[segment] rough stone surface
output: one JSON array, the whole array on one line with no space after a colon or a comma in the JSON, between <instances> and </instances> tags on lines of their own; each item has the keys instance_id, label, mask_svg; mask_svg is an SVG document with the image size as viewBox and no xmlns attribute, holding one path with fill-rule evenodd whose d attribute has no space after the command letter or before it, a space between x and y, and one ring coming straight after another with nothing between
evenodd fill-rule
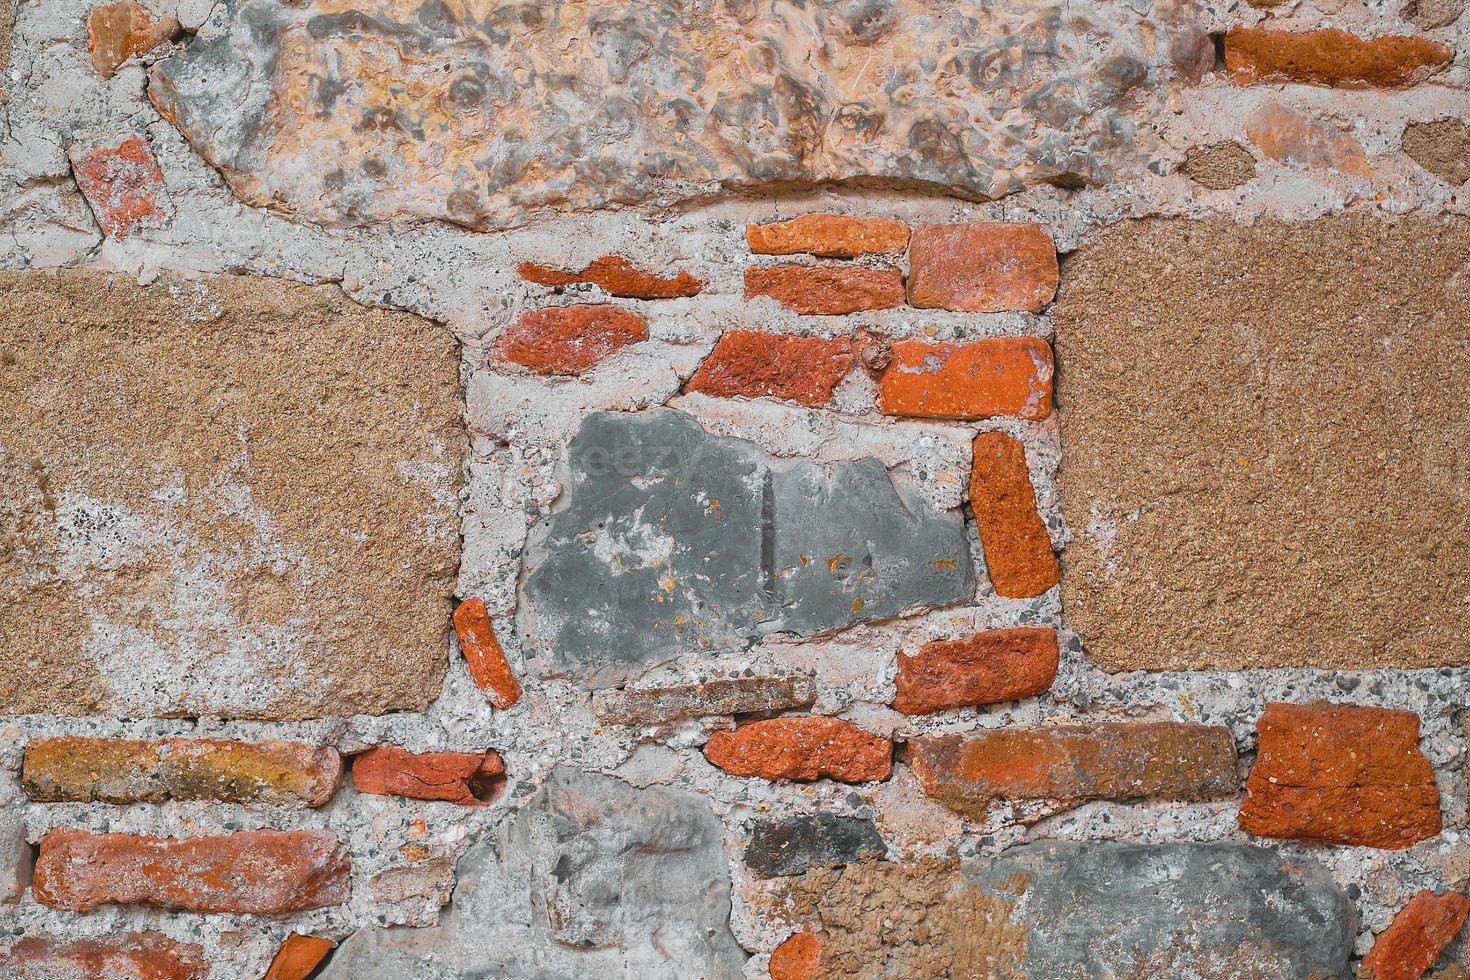
<instances>
[{"instance_id":1,"label":"rough stone surface","mask_svg":"<svg viewBox=\"0 0 1470 980\"><path fill-rule=\"evenodd\" d=\"M852 258L860 255L903 252L909 242L909 227L902 222L891 219L825 214L806 214L792 219L760 225L747 225L745 232L747 242L752 253L773 255L808 254L830 258Z\"/></svg>"},{"instance_id":2,"label":"rough stone surface","mask_svg":"<svg viewBox=\"0 0 1470 980\"><path fill-rule=\"evenodd\" d=\"M726 331L709 356L686 385L686 390L724 397L772 397L812 407L820 407L830 402L837 387L857 363L848 338L823 339L816 337L788 336L755 331Z\"/></svg>"},{"instance_id":3,"label":"rough stone surface","mask_svg":"<svg viewBox=\"0 0 1470 980\"><path fill-rule=\"evenodd\" d=\"M1047 528L1039 516L1024 445L1018 440L1002 432L979 433L972 444L972 470L969 493L989 577L998 595L1011 598L1025 598L1040 595L1059 583L1060 571Z\"/></svg>"},{"instance_id":4,"label":"rough stone surface","mask_svg":"<svg viewBox=\"0 0 1470 980\"><path fill-rule=\"evenodd\" d=\"M703 290L703 283L686 271L680 271L672 277L663 277L640 270L620 254L599 257L580 271L563 270L535 262L523 262L518 267L519 276L528 281L547 286L558 287L584 283L596 285L611 295L617 297L651 300L695 296Z\"/></svg>"},{"instance_id":5,"label":"rough stone surface","mask_svg":"<svg viewBox=\"0 0 1470 980\"><path fill-rule=\"evenodd\" d=\"M93 63L99 73L105 78L110 78L122 64L131 57L143 54L164 43L180 30L178 21L172 16L157 18L135 0L118 0L93 8L87 18L88 43Z\"/></svg>"},{"instance_id":6,"label":"rough stone surface","mask_svg":"<svg viewBox=\"0 0 1470 980\"><path fill-rule=\"evenodd\" d=\"M341 783L342 765L337 750L275 740L250 743L215 739L171 739L148 741L73 736L34 740L25 746L21 781L27 796L41 802L96 801L117 804L197 799L275 805L296 803L318 808L329 801Z\"/></svg>"},{"instance_id":7,"label":"rough stone surface","mask_svg":"<svg viewBox=\"0 0 1470 980\"><path fill-rule=\"evenodd\" d=\"M770 980L819 980L823 945L821 938L815 934L803 932L792 935L773 951L769 965Z\"/></svg>"},{"instance_id":8,"label":"rough stone surface","mask_svg":"<svg viewBox=\"0 0 1470 980\"><path fill-rule=\"evenodd\" d=\"M333 947L331 939L292 932L283 943L271 963L263 980L305 980Z\"/></svg>"},{"instance_id":9,"label":"rough stone surface","mask_svg":"<svg viewBox=\"0 0 1470 980\"><path fill-rule=\"evenodd\" d=\"M1365 39L1336 28L1297 32L1268 26L1231 28L1224 40L1225 65L1235 81L1242 85L1290 82L1338 87L1367 86L1399 87L1419 83L1447 67L1454 57L1453 49L1435 40L1414 36L1387 36Z\"/></svg>"},{"instance_id":10,"label":"rough stone surface","mask_svg":"<svg viewBox=\"0 0 1470 980\"><path fill-rule=\"evenodd\" d=\"M872 821L854 817L842 817L825 813L757 823L744 853L744 862L757 877L764 878L800 874L815 868L841 866L864 857L883 857L887 848Z\"/></svg>"},{"instance_id":11,"label":"rough stone surface","mask_svg":"<svg viewBox=\"0 0 1470 980\"><path fill-rule=\"evenodd\" d=\"M1059 477L1062 511L1075 538L1064 553L1063 602L1068 626L1082 637L1090 659L1107 669L1230 669L1291 666L1378 667L1466 663L1470 623L1446 597L1470 591L1470 541L1444 531L1470 523L1470 499L1459 492L1470 435L1470 390L1458 380L1470 369L1470 293L1463 288L1463 255L1470 251L1470 220L1342 217L1295 225L1150 222L1116 228L1072 259L1056 310L1063 462Z\"/></svg>"},{"instance_id":12,"label":"rough stone surface","mask_svg":"<svg viewBox=\"0 0 1470 980\"><path fill-rule=\"evenodd\" d=\"M1032 697L1048 689L1056 675L1059 662L1059 648L1055 629L1036 627L1018 627L980 632L964 639L928 642L912 655L899 651L896 695L891 706L907 714L923 714L955 707L975 706Z\"/></svg>"},{"instance_id":13,"label":"rough stone surface","mask_svg":"<svg viewBox=\"0 0 1470 980\"><path fill-rule=\"evenodd\" d=\"M203 948L195 944L177 942L158 932L128 932L97 939L66 939L27 935L0 952L0 969L9 980L92 980L97 977L112 980L207 980L211 971Z\"/></svg>"},{"instance_id":14,"label":"rough stone surface","mask_svg":"<svg viewBox=\"0 0 1470 980\"><path fill-rule=\"evenodd\" d=\"M1008 415L1037 421L1051 415L1053 367L1051 347L1043 339L1032 337L987 338L963 343L903 339L892 343L892 359L880 378L879 408L887 414L926 418L977 419Z\"/></svg>"},{"instance_id":15,"label":"rough stone surface","mask_svg":"<svg viewBox=\"0 0 1470 980\"><path fill-rule=\"evenodd\" d=\"M648 339L648 328L645 319L632 311L605 304L578 304L527 311L498 339L491 353L492 360L518 364L538 374L574 375L581 374L628 346Z\"/></svg>"},{"instance_id":16,"label":"rough stone surface","mask_svg":"<svg viewBox=\"0 0 1470 980\"><path fill-rule=\"evenodd\" d=\"M1420 718L1412 712L1351 705L1270 703L1258 722L1258 753L1248 779L1239 817L1241 829L1259 836L1291 838L1327 843L1402 848L1439 833L1441 826L1440 800L1431 765L1419 747Z\"/></svg>"},{"instance_id":17,"label":"rough stone surface","mask_svg":"<svg viewBox=\"0 0 1470 980\"><path fill-rule=\"evenodd\" d=\"M1467 7L1466 0L1411 0L1403 6L1402 16L1421 30L1433 30L1454 23L1463 15Z\"/></svg>"},{"instance_id":18,"label":"rough stone surface","mask_svg":"<svg viewBox=\"0 0 1470 980\"><path fill-rule=\"evenodd\" d=\"M1398 914L1388 928L1378 935L1372 949L1364 959L1359 974L1360 980L1419 980L1435 963L1446 946L1453 940L1470 913L1470 898L1452 891L1441 895L1425 889L1417 894Z\"/></svg>"},{"instance_id":19,"label":"rough stone surface","mask_svg":"<svg viewBox=\"0 0 1470 980\"><path fill-rule=\"evenodd\" d=\"M855 266L818 266L783 265L750 267L744 272L745 298L770 297L797 314L840 315L863 311L887 309L903 305L904 299L903 275L899 269Z\"/></svg>"},{"instance_id":20,"label":"rough stone surface","mask_svg":"<svg viewBox=\"0 0 1470 980\"><path fill-rule=\"evenodd\" d=\"M810 781L825 777L849 784L887 779L891 772L893 747L889 740L869 733L849 722L840 719L812 716L796 716L757 721L730 731L716 731L705 745L704 754L712 764L735 776Z\"/></svg>"},{"instance_id":21,"label":"rough stone surface","mask_svg":"<svg viewBox=\"0 0 1470 980\"><path fill-rule=\"evenodd\" d=\"M1256 176L1255 160L1247 149L1237 142L1225 141L1194 149L1189 152L1180 167L1180 172L1200 186L1213 190L1227 190L1240 186Z\"/></svg>"},{"instance_id":22,"label":"rough stone surface","mask_svg":"<svg viewBox=\"0 0 1470 980\"><path fill-rule=\"evenodd\" d=\"M1438 178L1452 185L1460 185L1470 180L1470 125L1458 118L1447 117L1433 121L1412 123L1405 127L1401 140L1402 149L1415 162Z\"/></svg>"},{"instance_id":23,"label":"rough stone surface","mask_svg":"<svg viewBox=\"0 0 1470 980\"><path fill-rule=\"evenodd\" d=\"M352 773L353 785L359 793L402 796L415 799L446 801L466 805L478 805L490 802L505 782L503 762L495 751L477 753L455 752L412 753L397 746L382 746L364 752L353 758Z\"/></svg>"},{"instance_id":24,"label":"rough stone surface","mask_svg":"<svg viewBox=\"0 0 1470 980\"><path fill-rule=\"evenodd\" d=\"M918 225L912 232L909 251L908 303L913 306L966 312L1039 311L1053 299L1058 283L1059 272L1055 243L1039 225L1020 223L974 223L949 225Z\"/></svg>"},{"instance_id":25,"label":"rough stone surface","mask_svg":"<svg viewBox=\"0 0 1470 980\"><path fill-rule=\"evenodd\" d=\"M233 912L274 915L344 904L351 895L350 870L346 851L330 831L244 831L227 835L179 839L112 833L96 834L70 829L54 829L42 838L33 881L35 901L52 908L84 913L105 904L140 904L193 912Z\"/></svg>"},{"instance_id":26,"label":"rough stone surface","mask_svg":"<svg viewBox=\"0 0 1470 980\"><path fill-rule=\"evenodd\" d=\"M638 413L595 413L585 420L568 448L571 471L566 506L544 522L533 542L521 613L527 639L539 651L538 668L545 674L576 677L593 687L634 679L649 667L695 651L742 649L762 635L779 632L810 634L918 607L956 602L969 594L968 556L960 516L905 488L875 459L820 464L808 461L780 464L744 440L711 436L684 412L656 409Z\"/></svg>"},{"instance_id":27,"label":"rough stone surface","mask_svg":"<svg viewBox=\"0 0 1470 980\"><path fill-rule=\"evenodd\" d=\"M638 5L614 7L563 2L486 10L452 4L427 15L403 0L348 11L326 2L284 5L258 0L220 5L192 44L156 67L147 93L244 200L335 225L398 218L441 218L481 229L519 223L544 206L582 208L684 198L718 188L852 179L901 186L934 186L971 198L993 198L1037 182L1072 184L1098 181L1135 156L1136 113L1173 79L1197 79L1210 62L1210 42L1192 4L1161 3L1142 16L1131 8L1005 2L982 8L896 0L867 5L801 5L783 2L702 8Z\"/></svg>"},{"instance_id":28,"label":"rough stone surface","mask_svg":"<svg viewBox=\"0 0 1470 980\"><path fill-rule=\"evenodd\" d=\"M434 928L362 929L342 944L322 974L323 980L392 980L449 976L540 977L634 976L731 978L740 976L746 957L729 931L730 891L721 824L704 799L687 791L662 787L637 789L615 778L559 768L536 794L460 859L454 900Z\"/></svg>"},{"instance_id":29,"label":"rough stone surface","mask_svg":"<svg viewBox=\"0 0 1470 980\"><path fill-rule=\"evenodd\" d=\"M0 773L0 903L11 904L21 899L30 882L33 859L32 850L26 838L25 817L25 800L17 780L11 773Z\"/></svg>"},{"instance_id":30,"label":"rough stone surface","mask_svg":"<svg viewBox=\"0 0 1470 980\"><path fill-rule=\"evenodd\" d=\"M912 768L924 792L958 812L981 820L994 800L1078 802L1099 799L1151 798L1201 800L1235 793L1239 785L1233 736L1226 728L1170 722L1150 723L1106 723L1026 729L994 729L969 734L923 737L909 741Z\"/></svg>"},{"instance_id":31,"label":"rough stone surface","mask_svg":"<svg viewBox=\"0 0 1470 980\"><path fill-rule=\"evenodd\" d=\"M599 691L593 695L593 710L604 720L627 725L655 725L694 717L745 714L809 706L815 699L815 689L811 678L806 676L758 677L720 679L687 686Z\"/></svg>"},{"instance_id":32,"label":"rough stone surface","mask_svg":"<svg viewBox=\"0 0 1470 980\"><path fill-rule=\"evenodd\" d=\"M453 618L458 641L472 678L493 707L503 711L515 704L521 697L521 688L496 636L486 607L482 599L473 596L456 607Z\"/></svg>"},{"instance_id":33,"label":"rough stone surface","mask_svg":"<svg viewBox=\"0 0 1470 980\"><path fill-rule=\"evenodd\" d=\"M144 230L162 229L168 223L170 208L161 170L147 142L141 136L131 135L115 144L87 149L74 146L71 156L73 171L78 186L90 206L104 234L116 238L125 238Z\"/></svg>"},{"instance_id":34,"label":"rough stone surface","mask_svg":"<svg viewBox=\"0 0 1470 980\"><path fill-rule=\"evenodd\" d=\"M0 709L13 713L150 715L195 714L287 719L423 708L439 692L448 643L449 603L459 548L456 497L465 442L455 346L444 330L414 316L359 308L335 291L246 276L162 282L148 288L94 272L0 274L5 331L0 366L0 520L7 542L0 555Z\"/></svg>"}]
</instances>

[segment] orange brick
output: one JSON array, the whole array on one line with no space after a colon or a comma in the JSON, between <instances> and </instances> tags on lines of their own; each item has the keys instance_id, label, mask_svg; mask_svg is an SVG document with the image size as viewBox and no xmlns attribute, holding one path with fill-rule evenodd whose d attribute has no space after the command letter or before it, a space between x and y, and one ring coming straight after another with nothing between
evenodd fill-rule
<instances>
[{"instance_id":1,"label":"orange brick","mask_svg":"<svg viewBox=\"0 0 1470 980\"><path fill-rule=\"evenodd\" d=\"M619 255L609 255L598 258L580 271L574 272L532 262L521 263L517 271L523 279L542 285L557 287L582 283L594 284L616 297L652 300L696 296L703 290L703 283L686 271L679 271L674 277L666 278L639 270L627 259Z\"/></svg>"},{"instance_id":2,"label":"orange brick","mask_svg":"<svg viewBox=\"0 0 1470 980\"><path fill-rule=\"evenodd\" d=\"M1437 835L1441 827L1439 795L1431 765L1419 747L1420 719L1414 712L1320 702L1306 705L1269 703L1257 724L1258 749L1239 814L1240 829L1258 836L1397 849Z\"/></svg>"},{"instance_id":3,"label":"orange brick","mask_svg":"<svg viewBox=\"0 0 1470 980\"><path fill-rule=\"evenodd\" d=\"M839 315L868 310L878 310L901 306L904 301L903 276L897 269L878 269L856 266L834 267L812 267L791 265L751 267L745 270L745 299L766 295L799 314Z\"/></svg>"},{"instance_id":4,"label":"orange brick","mask_svg":"<svg viewBox=\"0 0 1470 980\"><path fill-rule=\"evenodd\" d=\"M33 935L21 938L7 949L0 950L0 975L10 980L88 980L92 978L135 978L139 980L205 980L211 972L202 946L174 941L161 933L140 931L115 934L96 939L67 940Z\"/></svg>"},{"instance_id":5,"label":"orange brick","mask_svg":"<svg viewBox=\"0 0 1470 980\"><path fill-rule=\"evenodd\" d=\"M479 805L493 801L504 782L504 768L500 756L495 751L412 753L397 746L379 746L354 757L352 768L353 785L359 792L377 795L395 795L416 799L444 801L465 805Z\"/></svg>"},{"instance_id":6,"label":"orange brick","mask_svg":"<svg viewBox=\"0 0 1470 980\"><path fill-rule=\"evenodd\" d=\"M84 913L105 904L139 904L192 912L232 912L273 915L346 904L351 894L348 853L331 831L245 831L232 834L181 839L114 833L96 834L58 827L41 839L32 882L35 901L49 907Z\"/></svg>"},{"instance_id":7,"label":"orange brick","mask_svg":"<svg viewBox=\"0 0 1470 980\"><path fill-rule=\"evenodd\" d=\"M770 980L818 980L821 974L820 969L821 956L824 944L820 935L808 931L792 935L773 951L769 964Z\"/></svg>"},{"instance_id":8,"label":"orange brick","mask_svg":"<svg viewBox=\"0 0 1470 980\"><path fill-rule=\"evenodd\" d=\"M159 229L167 225L166 196L162 173L146 141L132 134L116 145L75 152L72 158L73 171L79 188L91 207L104 234L119 239L128 237L143 229Z\"/></svg>"},{"instance_id":9,"label":"orange brick","mask_svg":"<svg viewBox=\"0 0 1470 980\"><path fill-rule=\"evenodd\" d=\"M648 339L647 321L631 311L607 304L578 304L527 311L498 340L492 350L492 359L517 363L539 374L575 375L586 371L624 347Z\"/></svg>"},{"instance_id":10,"label":"orange brick","mask_svg":"<svg viewBox=\"0 0 1470 980\"><path fill-rule=\"evenodd\" d=\"M760 225L746 225L746 236L750 249L755 254L786 255L803 253L832 258L850 258L865 254L902 252L909 242L909 227L902 222L890 219L823 214L808 214L793 219Z\"/></svg>"},{"instance_id":11,"label":"orange brick","mask_svg":"<svg viewBox=\"0 0 1470 980\"><path fill-rule=\"evenodd\" d=\"M724 397L773 397L816 408L829 403L837 386L855 365L851 340L846 338L828 339L782 335L754 331L732 330L723 334L712 352L686 385L686 390Z\"/></svg>"},{"instance_id":12,"label":"orange brick","mask_svg":"<svg viewBox=\"0 0 1470 980\"><path fill-rule=\"evenodd\" d=\"M1023 444L1003 432L980 433L971 444L973 454L970 496L989 576L998 595L1009 598L1026 598L1042 594L1059 582L1059 567L1046 527L1038 512Z\"/></svg>"},{"instance_id":13,"label":"orange brick","mask_svg":"<svg viewBox=\"0 0 1470 980\"><path fill-rule=\"evenodd\" d=\"M1225 37L1225 65L1238 85L1291 82L1339 87L1400 87L1418 83L1446 67L1453 59L1453 51L1444 44L1417 36L1386 36L1367 40L1335 28L1298 32L1265 27L1235 27Z\"/></svg>"},{"instance_id":14,"label":"orange brick","mask_svg":"<svg viewBox=\"0 0 1470 980\"><path fill-rule=\"evenodd\" d=\"M1003 337L964 342L937 343L913 339L894 341L891 360L879 382L879 404L882 411L891 415L972 420L1011 415L1030 420L1046 419L1052 411L1053 358L1047 341L1033 337Z\"/></svg>"},{"instance_id":15,"label":"orange brick","mask_svg":"<svg viewBox=\"0 0 1470 980\"><path fill-rule=\"evenodd\" d=\"M87 18L89 50L94 66L104 78L111 78L120 66L131 57L143 54L164 43L180 31L180 24L171 16L155 21L148 11L132 0L118 0L92 9Z\"/></svg>"},{"instance_id":16,"label":"orange brick","mask_svg":"<svg viewBox=\"0 0 1470 980\"><path fill-rule=\"evenodd\" d=\"M503 710L515 704L521 696L521 687L513 673L493 630L493 626L483 600L472 596L457 607L454 614L454 623L459 643L472 677L493 707Z\"/></svg>"},{"instance_id":17,"label":"orange brick","mask_svg":"<svg viewBox=\"0 0 1470 980\"><path fill-rule=\"evenodd\" d=\"M321 962L332 948L332 941L325 938L293 933L288 936L273 959L263 980L304 980Z\"/></svg>"},{"instance_id":18,"label":"orange brick","mask_svg":"<svg viewBox=\"0 0 1470 980\"><path fill-rule=\"evenodd\" d=\"M1440 894L1425 890L1417 894L1395 917L1386 930L1377 936L1370 952L1364 957L1359 975L1362 980L1419 980L1435 963L1446 946L1453 940L1470 913L1470 898L1455 892Z\"/></svg>"},{"instance_id":19,"label":"orange brick","mask_svg":"<svg viewBox=\"0 0 1470 980\"><path fill-rule=\"evenodd\" d=\"M981 705L1032 697L1048 689L1055 677L1060 660L1056 631L1035 626L983 631L965 639L925 643L915 655L898 654L897 693L891 706L906 714L923 714L950 708Z\"/></svg>"},{"instance_id":20,"label":"orange brick","mask_svg":"<svg viewBox=\"0 0 1470 980\"><path fill-rule=\"evenodd\" d=\"M705 747L705 755L711 763L735 776L806 781L827 777L843 782L854 783L886 779L891 771L892 743L845 721L826 717L809 716L776 718L747 724L732 731L720 731L713 734Z\"/></svg>"},{"instance_id":21,"label":"orange brick","mask_svg":"<svg viewBox=\"0 0 1470 980\"><path fill-rule=\"evenodd\" d=\"M972 223L949 225L920 225L913 230L909 248L910 270L907 301L914 307L968 312L1039 311L1053 299L1059 280L1059 266L1054 242L1040 226L1024 223Z\"/></svg>"}]
</instances>

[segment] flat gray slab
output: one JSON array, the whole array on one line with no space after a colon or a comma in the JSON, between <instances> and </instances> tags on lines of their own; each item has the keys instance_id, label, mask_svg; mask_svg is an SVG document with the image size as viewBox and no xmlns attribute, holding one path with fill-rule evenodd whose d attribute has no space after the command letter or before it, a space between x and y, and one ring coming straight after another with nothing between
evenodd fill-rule
<instances>
[{"instance_id":1,"label":"flat gray slab","mask_svg":"<svg viewBox=\"0 0 1470 980\"><path fill-rule=\"evenodd\" d=\"M748 441L708 435L691 416L665 408L636 413L597 413L587 418L571 441L565 507L540 524L529 548L521 623L548 676L571 676L593 686L621 683L682 654L743 649L763 635L780 632L808 635L917 608L961 602L973 591L961 512L939 510L919 492L896 485L878 460L782 464Z\"/></svg>"}]
</instances>

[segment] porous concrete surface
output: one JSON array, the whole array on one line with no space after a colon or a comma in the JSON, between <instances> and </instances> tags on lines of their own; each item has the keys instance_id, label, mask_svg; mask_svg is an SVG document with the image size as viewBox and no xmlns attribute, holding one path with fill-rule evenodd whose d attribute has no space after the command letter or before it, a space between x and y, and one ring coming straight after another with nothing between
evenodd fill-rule
<instances>
[{"instance_id":1,"label":"porous concrete surface","mask_svg":"<svg viewBox=\"0 0 1470 980\"><path fill-rule=\"evenodd\" d=\"M471 444L460 505L464 541L457 594L484 596L513 664L523 669L526 655L512 616L528 529L556 507L566 475L564 444L590 412L665 405L690 413L712 434L751 440L779 459L878 459L945 508L963 505L974 426L873 420L873 385L860 371L840 386L834 412L675 394L725 328L830 336L860 330L937 339L1054 332L1051 314L964 315L903 309L833 319L797 316L768 301L741 302L745 225L819 211L895 217L907 221L1036 220L1069 252L1119 220L1151 216L1307 219L1336 210L1378 215L1466 213L1466 197L1409 159L1399 144L1406 123L1464 116L1466 57L1429 85L1390 94L1277 85L1240 89L1215 71L1138 114L1133 168L1080 190L1040 183L987 203L940 197L890 174L865 186L677 188L636 207L514 215L524 226L479 235L447 223L409 220L331 228L244 203L146 97L148 66L195 44L187 35L101 80L89 65L81 0L20 5L0 130L0 264L9 269L85 266L152 282L162 276L255 273L308 283L335 283L357 303L430 317L460 339ZM362 926L434 919L433 901L388 902L368 885L383 870L452 859L509 823L558 766L612 774L634 786L666 786L703 796L723 826L723 857L733 879L731 933L750 954L741 971L762 978L770 950L801 923L781 914L770 891L746 872L741 858L755 822L817 812L875 819L896 867L926 854L992 855L1031 840L1114 840L1141 844L1246 840L1235 827L1237 803L1094 803L1057 815L1002 808L971 824L923 798L904 764L887 783L864 786L771 784L730 778L707 764L698 747L724 719L636 729L605 724L571 681L527 678L525 701L505 713L490 710L451 647L444 689L427 711L290 723L196 719L63 718L46 712L8 719L0 729L0 761L16 770L24 741L48 735L280 737L355 749L385 741L422 751L500 749L510 770L506 795L493 806L471 809L342 791L322 810L188 803L119 808L98 804L31 804L18 809L30 842L53 826L184 835L257 828L332 827L348 845L355 869L352 904L269 922L237 915L153 914L110 908L75 917L24 900L0 911L7 932L89 937L144 926L205 946L219 978L256 978L289 931L344 938ZM1051 693L1020 703L911 719L887 710L897 650L994 626L1059 623L1058 591L1025 602L995 598L970 524L975 601L913 617L855 625L828 637L762 640L746 651L659 667L638 683L652 686L781 670L813 673L819 713L842 715L880 733L938 733L1056 721L1167 719L1228 725L1250 761L1255 720L1267 700L1331 699L1415 710L1424 719L1424 749L1438 772L1447 831L1402 853L1269 842L1278 855L1319 861L1360 909L1357 955L1415 891L1470 881L1470 846L1465 835L1464 735L1454 717L1467 703L1465 669L1102 672L1065 631L1061 669ZM651 339L578 379L554 380L487 370L487 349L521 312L544 304L603 298L593 286L552 294L515 276L521 260L575 269L614 251L664 275L685 268L708 284L698 298L621 304L650 317ZM1258 158L1256 178L1232 189L1204 190L1178 170L1192 148L1245 139L1240 123L1263 106L1283 101L1302 114L1332 119L1363 147L1370 168L1357 175ZM105 240L71 179L67 152L140 133L158 158L174 213L167 227ZM1024 439L1043 516L1059 546L1070 538L1057 504L1057 425L996 420L982 424ZM1271 14L1290 26L1341 26L1367 34L1408 30L1395 7L1302 2ZM223 9L200 0L164 0L154 6L193 33ZM1190 8L1207 33L1265 15L1206 1ZM1470 51L1470 19L1461 18L1429 35ZM1073 3L1071 8L1103 23L1116 15ZM298 173L320 172L316 157Z\"/></svg>"}]
</instances>

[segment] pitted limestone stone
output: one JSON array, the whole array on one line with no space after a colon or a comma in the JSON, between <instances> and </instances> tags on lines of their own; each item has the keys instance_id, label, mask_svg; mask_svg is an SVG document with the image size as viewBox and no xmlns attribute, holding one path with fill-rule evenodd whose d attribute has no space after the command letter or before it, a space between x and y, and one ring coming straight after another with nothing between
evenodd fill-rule
<instances>
[{"instance_id":1,"label":"pitted limestone stone","mask_svg":"<svg viewBox=\"0 0 1470 980\"><path fill-rule=\"evenodd\" d=\"M700 977L718 980L740 977L746 958L729 930L731 899L721 824L704 799L686 791L657 787L637 789L615 778L564 769L556 770L537 794L487 838L472 846L460 861L453 899L435 928L368 928L345 941L322 976L326 980L423 980L452 977L552 978L557 977Z\"/></svg>"},{"instance_id":2,"label":"pitted limestone stone","mask_svg":"<svg viewBox=\"0 0 1470 980\"><path fill-rule=\"evenodd\" d=\"M961 513L936 509L918 489L893 480L879 461L781 464L745 440L710 436L688 414L656 408L642 413L599 413L589 416L569 445L570 476L566 507L542 522L530 550L522 613L525 632L542 657L544 675L575 677L593 686L621 683L682 653L744 648L761 636L782 631L805 635L899 613L908 608L954 603L970 595L969 562Z\"/></svg>"},{"instance_id":3,"label":"pitted limestone stone","mask_svg":"<svg viewBox=\"0 0 1470 980\"><path fill-rule=\"evenodd\" d=\"M785 0L700 4L542 2L489 4L411 0L232 0L222 3L183 53L158 65L148 95L244 200L329 224L361 224L397 218L442 219L482 229L521 223L538 209L675 201L719 188L844 180L938 187L972 199L997 197L1036 183L1095 183L1146 160L1147 129L1136 118L1208 69L1213 55L1196 2L1068 5L1059 0L956 4L925 0L801 3Z\"/></svg>"}]
</instances>

